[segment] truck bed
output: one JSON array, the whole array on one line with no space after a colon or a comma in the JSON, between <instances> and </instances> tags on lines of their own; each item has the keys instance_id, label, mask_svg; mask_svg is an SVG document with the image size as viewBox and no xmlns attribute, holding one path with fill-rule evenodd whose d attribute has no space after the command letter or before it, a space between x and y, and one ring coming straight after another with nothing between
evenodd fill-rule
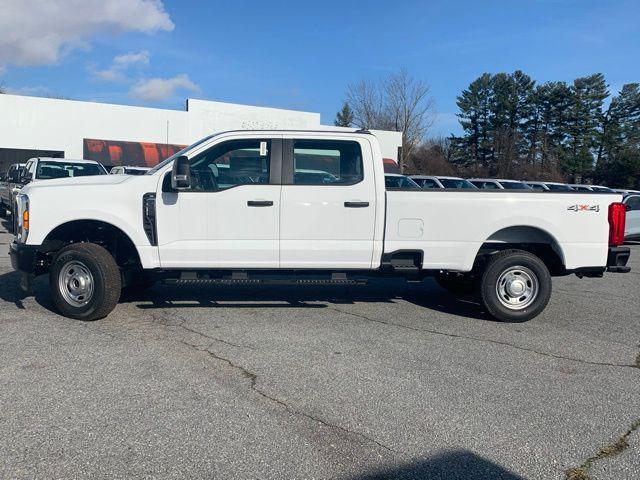
<instances>
[{"instance_id":1,"label":"truck bed","mask_svg":"<svg viewBox=\"0 0 640 480\"><path fill-rule=\"evenodd\" d=\"M387 191L387 205L384 248L386 254L403 250L421 250L423 254L423 268L470 271L477 253L485 242L500 243L522 241L528 243L551 243L568 270L606 265L608 250L608 205L622 200L619 194L589 194L569 192L466 190L391 190Z\"/></svg>"}]
</instances>

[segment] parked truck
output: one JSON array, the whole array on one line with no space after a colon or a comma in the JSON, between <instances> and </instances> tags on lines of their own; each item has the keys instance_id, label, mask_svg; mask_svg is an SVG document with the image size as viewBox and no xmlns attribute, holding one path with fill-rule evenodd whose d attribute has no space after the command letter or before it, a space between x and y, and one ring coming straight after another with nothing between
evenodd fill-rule
<instances>
[{"instance_id":1,"label":"parked truck","mask_svg":"<svg viewBox=\"0 0 640 480\"><path fill-rule=\"evenodd\" d=\"M49 274L52 299L59 312L68 317L92 321L108 315L119 301L122 288L146 288L157 280L190 284L242 283L248 285L269 283L347 284L379 277L400 277L417 282L431 275L444 287L455 294L478 293L488 313L502 321L525 321L541 313L551 297L551 276L570 275L602 277L604 272L628 272L629 248L623 247L625 208L619 194L463 189L386 189L382 158L377 139L367 132L291 131L230 131L209 136L177 153L141 176L109 175L49 180L27 185L17 199L17 233L10 250L13 267L22 272L21 285L28 290L35 275ZM309 175L309 170L327 175Z\"/></svg>"},{"instance_id":2,"label":"parked truck","mask_svg":"<svg viewBox=\"0 0 640 480\"><path fill-rule=\"evenodd\" d=\"M5 218L12 215L12 211L15 197L19 191L22 185L20 180L25 164L11 164L7 171L1 174L0 179L0 217Z\"/></svg>"}]
</instances>

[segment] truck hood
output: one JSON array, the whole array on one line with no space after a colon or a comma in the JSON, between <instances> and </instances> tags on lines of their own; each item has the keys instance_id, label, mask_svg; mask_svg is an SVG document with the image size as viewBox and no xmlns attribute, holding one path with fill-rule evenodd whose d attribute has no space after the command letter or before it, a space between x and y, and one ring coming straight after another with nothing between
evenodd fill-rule
<instances>
[{"instance_id":1,"label":"truck hood","mask_svg":"<svg viewBox=\"0 0 640 480\"><path fill-rule=\"evenodd\" d=\"M95 186L116 185L135 178L127 175L108 175L101 175L55 179L35 181L23 187L22 192L27 193L34 190L39 190L44 188L62 186L69 188L75 186Z\"/></svg>"}]
</instances>

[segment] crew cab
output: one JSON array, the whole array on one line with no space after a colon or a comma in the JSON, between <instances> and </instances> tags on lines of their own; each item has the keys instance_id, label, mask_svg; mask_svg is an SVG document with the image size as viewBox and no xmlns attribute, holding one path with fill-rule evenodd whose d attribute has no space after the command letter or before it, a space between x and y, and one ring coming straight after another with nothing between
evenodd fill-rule
<instances>
[{"instance_id":1,"label":"crew cab","mask_svg":"<svg viewBox=\"0 0 640 480\"><path fill-rule=\"evenodd\" d=\"M457 294L477 293L489 314L502 321L525 321L538 315L549 302L552 276L574 274L601 278L604 272L628 272L629 248L622 247L626 209L619 194L584 195L576 192L556 192L462 189L420 189L386 188L381 150L375 137L367 132L303 131L230 131L209 136L177 153L141 176L111 175L58 179L29 184L17 198L18 229L10 250L13 267L22 272L20 285L28 290L34 275L48 274L53 303L64 316L91 321L106 316L118 303L122 288L145 288L157 281L200 284L329 283L347 284L377 277L401 277L417 282L431 275L446 289Z\"/></svg>"}]
</instances>

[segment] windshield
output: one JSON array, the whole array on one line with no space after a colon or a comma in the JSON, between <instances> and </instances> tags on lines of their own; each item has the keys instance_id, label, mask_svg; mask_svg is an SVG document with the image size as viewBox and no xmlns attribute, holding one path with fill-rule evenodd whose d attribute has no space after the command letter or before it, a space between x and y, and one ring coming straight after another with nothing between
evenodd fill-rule
<instances>
[{"instance_id":1,"label":"windshield","mask_svg":"<svg viewBox=\"0 0 640 480\"><path fill-rule=\"evenodd\" d=\"M50 179L100 175L105 175L106 171L102 166L96 163L55 162L51 161L39 161L36 176L37 179Z\"/></svg>"},{"instance_id":2,"label":"windshield","mask_svg":"<svg viewBox=\"0 0 640 480\"><path fill-rule=\"evenodd\" d=\"M386 188L398 188L417 189L421 188L416 182L411 179L407 177L401 176L385 176L385 184Z\"/></svg>"},{"instance_id":3,"label":"windshield","mask_svg":"<svg viewBox=\"0 0 640 480\"><path fill-rule=\"evenodd\" d=\"M550 191L573 191L574 189L567 185L561 184L546 184Z\"/></svg>"},{"instance_id":4,"label":"windshield","mask_svg":"<svg viewBox=\"0 0 640 480\"><path fill-rule=\"evenodd\" d=\"M176 158L182 155L193 148L197 146L214 137L216 135L210 135L192 144L177 152L173 155L164 160L145 173L149 175L154 174L172 161Z\"/></svg>"},{"instance_id":5,"label":"windshield","mask_svg":"<svg viewBox=\"0 0 640 480\"><path fill-rule=\"evenodd\" d=\"M530 187L524 183L520 182L510 181L500 181L499 183L506 189L519 189L528 190L532 188Z\"/></svg>"},{"instance_id":6,"label":"windshield","mask_svg":"<svg viewBox=\"0 0 640 480\"><path fill-rule=\"evenodd\" d=\"M439 177L438 180L443 184L444 188L459 189L474 188L472 189L478 188L468 181L463 179L453 179L443 178Z\"/></svg>"}]
</instances>

